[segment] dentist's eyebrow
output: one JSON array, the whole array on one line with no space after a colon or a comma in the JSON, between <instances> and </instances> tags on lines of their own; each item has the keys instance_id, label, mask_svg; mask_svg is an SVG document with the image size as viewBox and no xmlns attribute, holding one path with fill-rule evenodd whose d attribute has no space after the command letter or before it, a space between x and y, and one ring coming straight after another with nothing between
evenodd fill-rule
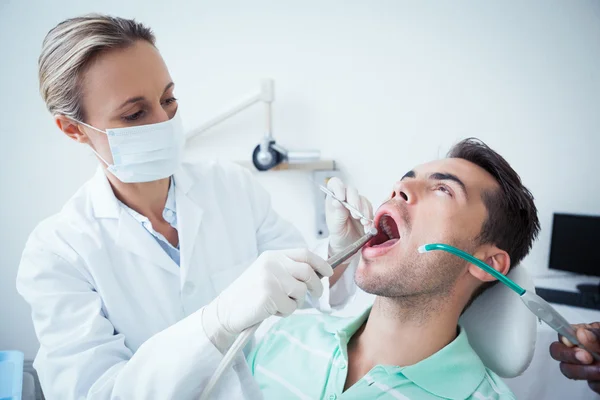
<instances>
[{"instance_id":1,"label":"dentist's eyebrow","mask_svg":"<svg viewBox=\"0 0 600 400\"><path fill-rule=\"evenodd\" d=\"M452 174L447 173L435 172L437 173L432 173L429 177L430 180L445 181L452 181L457 183L460 187L465 197L468 197L466 187L464 183L456 176Z\"/></svg>"},{"instance_id":2,"label":"dentist's eyebrow","mask_svg":"<svg viewBox=\"0 0 600 400\"><path fill-rule=\"evenodd\" d=\"M145 101L147 99L143 96L137 96L128 99L117 108L117 110L119 110L123 108L127 105L129 104L133 104L141 101ZM174 82L169 82L166 86L163 92L163 94L167 92L170 88L174 87Z\"/></svg>"},{"instance_id":3,"label":"dentist's eyebrow","mask_svg":"<svg viewBox=\"0 0 600 400\"><path fill-rule=\"evenodd\" d=\"M137 96L129 99L122 103L117 109L117 110L121 110L122 109L127 105L132 104L146 100L146 98L142 96Z\"/></svg>"},{"instance_id":4,"label":"dentist's eyebrow","mask_svg":"<svg viewBox=\"0 0 600 400\"><path fill-rule=\"evenodd\" d=\"M406 178L415 178L416 176L415 172L412 170L408 172L401 178L401 181L405 179Z\"/></svg>"},{"instance_id":5,"label":"dentist's eyebrow","mask_svg":"<svg viewBox=\"0 0 600 400\"><path fill-rule=\"evenodd\" d=\"M163 94L167 92L170 88L174 87L174 82L171 82L167 84L163 92Z\"/></svg>"}]
</instances>

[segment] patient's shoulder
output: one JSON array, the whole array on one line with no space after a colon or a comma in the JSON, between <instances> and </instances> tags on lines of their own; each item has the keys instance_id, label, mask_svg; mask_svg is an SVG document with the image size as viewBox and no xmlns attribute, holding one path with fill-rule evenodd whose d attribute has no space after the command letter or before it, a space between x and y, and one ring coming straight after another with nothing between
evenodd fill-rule
<instances>
[{"instance_id":1,"label":"patient's shoulder","mask_svg":"<svg viewBox=\"0 0 600 400\"><path fill-rule=\"evenodd\" d=\"M257 344L248 357L248 363L253 374L257 365L262 365L263 367L277 365L284 359L286 364L292 360L303 360L315 353L327 352L336 344L335 333L331 333L331 326L343 319L336 317L320 314L314 314L302 313L283 318L273 325Z\"/></svg>"},{"instance_id":2,"label":"patient's shoulder","mask_svg":"<svg viewBox=\"0 0 600 400\"><path fill-rule=\"evenodd\" d=\"M283 318L272 326L269 333L280 331L283 331L293 335L304 335L321 334L330 331L339 323L345 320L345 318L317 313L296 313L288 317Z\"/></svg>"},{"instance_id":3,"label":"patient's shoulder","mask_svg":"<svg viewBox=\"0 0 600 400\"><path fill-rule=\"evenodd\" d=\"M516 398L510 389L502 380L499 376L492 371L486 368L486 372L484 378L479 386L470 398L473 399L488 399L511 400L515 400Z\"/></svg>"},{"instance_id":4,"label":"patient's shoulder","mask_svg":"<svg viewBox=\"0 0 600 400\"><path fill-rule=\"evenodd\" d=\"M286 345L291 343L297 345L301 343L319 347L323 346L328 347L332 344L338 331L337 327L343 325L347 319L330 315L310 313L297 313L288 317L283 318L273 325L261 340L261 345L268 348L277 347L281 345Z\"/></svg>"}]
</instances>

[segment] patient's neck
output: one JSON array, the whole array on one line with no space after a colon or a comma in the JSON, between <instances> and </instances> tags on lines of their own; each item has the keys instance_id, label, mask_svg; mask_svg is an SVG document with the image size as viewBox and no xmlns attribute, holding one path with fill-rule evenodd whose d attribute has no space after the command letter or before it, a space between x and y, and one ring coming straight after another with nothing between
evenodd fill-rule
<instances>
[{"instance_id":1,"label":"patient's neck","mask_svg":"<svg viewBox=\"0 0 600 400\"><path fill-rule=\"evenodd\" d=\"M367 321L352 337L348 346L349 366L346 388L351 386L377 364L385 365L406 366L415 364L427 358L440 350L455 339L457 334L457 325L460 312L451 300L447 298L440 298L434 299L421 296L401 299L393 298L377 297Z\"/></svg>"}]
</instances>

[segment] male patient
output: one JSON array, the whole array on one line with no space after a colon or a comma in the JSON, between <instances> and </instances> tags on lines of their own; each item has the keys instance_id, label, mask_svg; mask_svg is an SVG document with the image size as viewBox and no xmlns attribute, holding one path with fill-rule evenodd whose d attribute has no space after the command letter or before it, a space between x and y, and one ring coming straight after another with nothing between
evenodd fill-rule
<instances>
[{"instance_id":1,"label":"male patient","mask_svg":"<svg viewBox=\"0 0 600 400\"><path fill-rule=\"evenodd\" d=\"M486 368L469 344L465 331L458 326L459 316L474 298L494 282L492 277L461 259L445 252L417 253L418 246L429 243L445 243L461 248L505 274L528 253L539 230L539 223L532 195L522 184L518 175L502 157L479 140L467 139L454 146L446 158L419 166L408 172L395 185L388 201L376 212L375 223L380 232L362 251L362 258L356 270L355 281L361 289L376 296L373 306L357 318L308 315L295 315L278 322L249 357L250 367L266 399L514 399L513 395L496 374Z\"/></svg>"}]
</instances>

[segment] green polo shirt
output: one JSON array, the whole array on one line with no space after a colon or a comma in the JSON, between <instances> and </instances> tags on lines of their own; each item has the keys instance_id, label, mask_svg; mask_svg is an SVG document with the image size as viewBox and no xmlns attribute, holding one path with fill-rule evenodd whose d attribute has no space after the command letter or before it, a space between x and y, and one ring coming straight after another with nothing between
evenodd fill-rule
<instances>
[{"instance_id":1,"label":"green polo shirt","mask_svg":"<svg viewBox=\"0 0 600 400\"><path fill-rule=\"evenodd\" d=\"M405 367L377 365L344 393L343 391L347 373L348 358L347 347L349 340L368 318L370 308L357 318L344 318L322 315L307 314L293 315L278 322L250 354L248 360L252 373L259 384L266 400L273 399L395 399L407 400L444 399L472 399L477 400L516 399L510 390L495 373L486 368L469 344L466 333L462 328L456 339L435 354L413 365Z\"/></svg>"}]
</instances>

